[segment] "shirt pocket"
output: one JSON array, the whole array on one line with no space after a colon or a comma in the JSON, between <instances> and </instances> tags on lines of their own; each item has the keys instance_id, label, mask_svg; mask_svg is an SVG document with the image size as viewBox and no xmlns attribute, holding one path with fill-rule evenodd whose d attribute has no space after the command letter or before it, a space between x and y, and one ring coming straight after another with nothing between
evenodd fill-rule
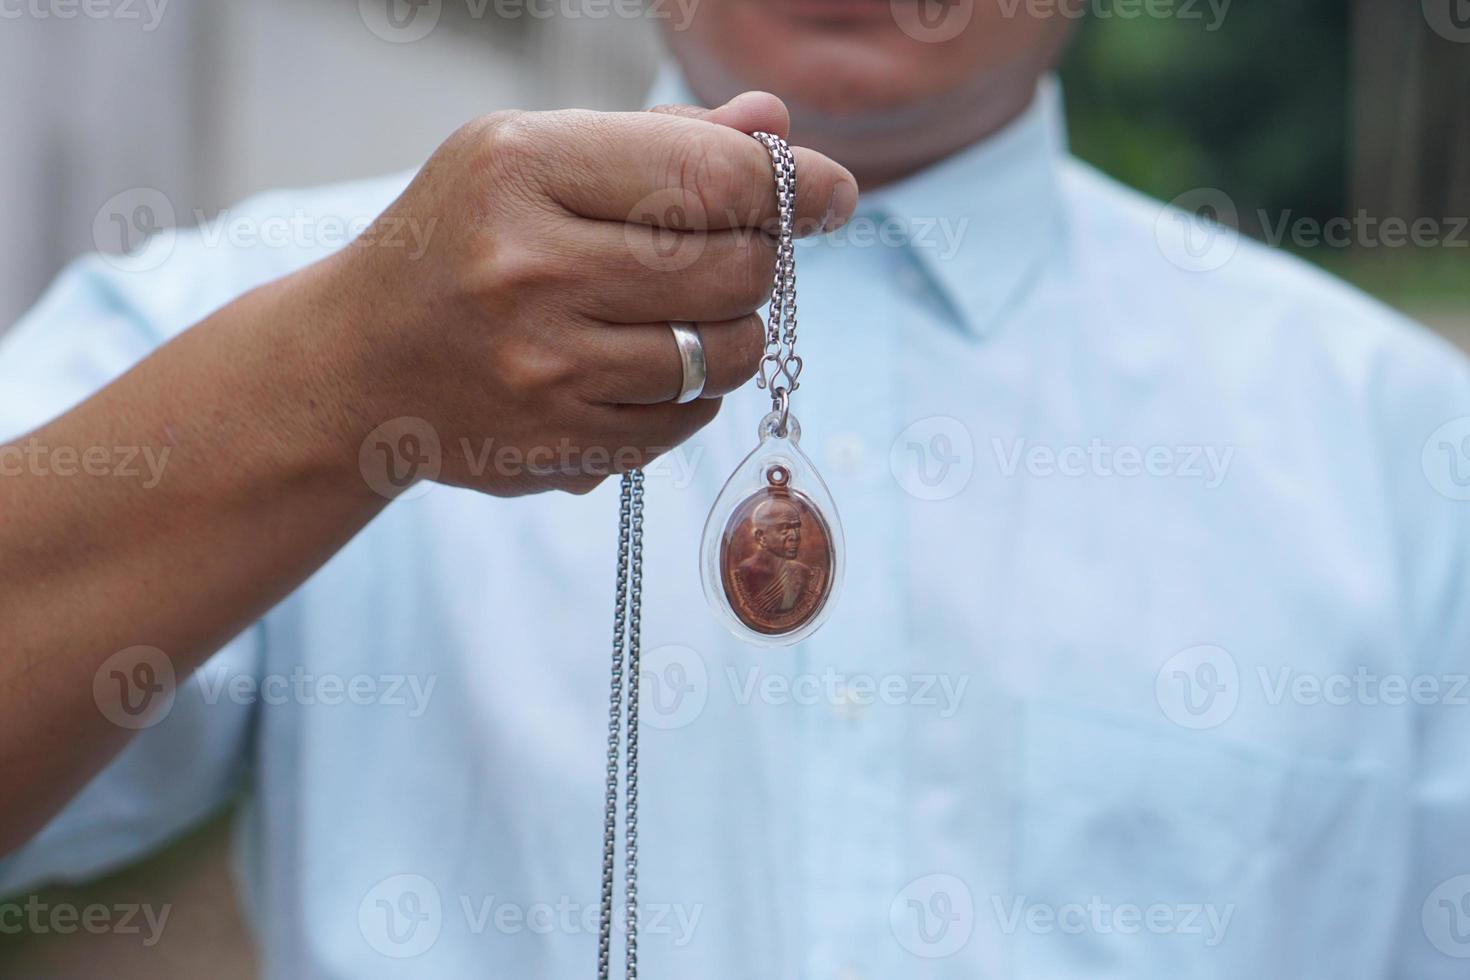
<instances>
[{"instance_id":1,"label":"shirt pocket","mask_svg":"<svg viewBox=\"0 0 1470 980\"><path fill-rule=\"evenodd\" d=\"M1016 977L1053 979L1114 977L1227 978L1271 976L1351 978L1381 975L1377 942L1393 924L1391 806L1371 767L1281 753L1198 732L1055 701L1035 701L1023 709L1013 895L995 908L1011 946Z\"/></svg>"}]
</instances>

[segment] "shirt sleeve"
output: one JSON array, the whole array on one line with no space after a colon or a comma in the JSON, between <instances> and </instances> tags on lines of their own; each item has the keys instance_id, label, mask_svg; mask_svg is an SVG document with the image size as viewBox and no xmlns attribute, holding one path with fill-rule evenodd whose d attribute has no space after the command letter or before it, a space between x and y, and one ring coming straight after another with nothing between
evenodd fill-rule
<instances>
[{"instance_id":1,"label":"shirt sleeve","mask_svg":"<svg viewBox=\"0 0 1470 980\"><path fill-rule=\"evenodd\" d=\"M1396 423L1386 435L1393 455L1390 482L1401 509L1404 600L1412 647L1419 653L1409 681L1410 702L1403 710L1414 711L1415 766L1407 775L1409 827L1399 937L1390 974L1396 980L1459 980L1470 972L1470 372L1460 354L1436 347L1433 358L1400 366L1392 385Z\"/></svg>"},{"instance_id":2,"label":"shirt sleeve","mask_svg":"<svg viewBox=\"0 0 1470 980\"><path fill-rule=\"evenodd\" d=\"M83 401L168 340L242 294L331 254L361 234L401 191L412 175L406 173L303 191L279 191L260 195L204 220L193 230L160 233L134 256L87 256L64 271L35 308L9 331L0 331L0 446L18 440L22 447L30 432ZM238 693L258 690L266 634L258 624L225 646L189 678L181 678L170 710L134 737L125 750L28 843L0 860L0 894L23 891L48 881L85 879L134 860L205 818L238 790L248 765L256 699ZM384 229L378 246L420 249L433 226Z\"/></svg>"},{"instance_id":3,"label":"shirt sleeve","mask_svg":"<svg viewBox=\"0 0 1470 980\"><path fill-rule=\"evenodd\" d=\"M177 333L250 288L308 260L306 252L258 251L212 241L202 232L164 235L135 258L87 257L63 272L36 306L9 331L0 332L0 446L25 447L32 431L86 399ZM222 648L194 678L181 678L171 709L151 727L136 734L124 751L27 844L0 859L0 894L22 892L49 881L89 878L137 858L207 816L235 791L245 759L252 717L252 705L228 697L222 685L201 683L201 678L255 673L261 658L259 629L253 629ZM264 198L242 206L241 213L257 215L282 210L283 201Z\"/></svg>"},{"instance_id":4,"label":"shirt sleeve","mask_svg":"<svg viewBox=\"0 0 1470 980\"><path fill-rule=\"evenodd\" d=\"M0 446L18 440L23 447L28 433L80 403L176 335L244 293L333 253L360 234L402 190L409 173L302 191L279 191L257 196L204 221L193 230L161 233L134 256L87 256L66 269L33 310L0 336ZM207 817L240 787L248 762L256 699L238 693L257 690L264 655L264 628L256 625L221 649L190 677L180 678L172 707L143 731L34 838L10 855L0 855L0 894L23 892L46 882L86 879L136 859ZM432 228L398 229L378 244L416 249Z\"/></svg>"},{"instance_id":5,"label":"shirt sleeve","mask_svg":"<svg viewBox=\"0 0 1470 980\"><path fill-rule=\"evenodd\" d=\"M191 680L182 683L167 714L143 732L31 841L0 861L0 894L19 893L51 880L77 880L94 876L142 855L215 810L237 787L251 720L250 707L220 696L218 686L207 687ZM63 274L35 309L0 341L0 444L17 439L88 397L151 352L167 333L151 316L145 291L171 288L164 280L183 271L181 267L159 270L159 280L130 282L102 258L83 259ZM207 667L211 673L252 673L260 657L256 636L248 632L217 653Z\"/></svg>"}]
</instances>

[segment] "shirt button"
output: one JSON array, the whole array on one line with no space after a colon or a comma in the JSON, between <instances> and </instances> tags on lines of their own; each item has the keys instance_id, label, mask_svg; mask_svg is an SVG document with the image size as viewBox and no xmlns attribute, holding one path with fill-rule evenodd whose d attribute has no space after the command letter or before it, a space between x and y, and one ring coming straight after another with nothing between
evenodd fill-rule
<instances>
[{"instance_id":1,"label":"shirt button","mask_svg":"<svg viewBox=\"0 0 1470 980\"><path fill-rule=\"evenodd\" d=\"M834 710L839 717L846 721L855 723L864 719L869 705L856 696L849 689L845 688L836 692L833 705Z\"/></svg>"},{"instance_id":2,"label":"shirt button","mask_svg":"<svg viewBox=\"0 0 1470 980\"><path fill-rule=\"evenodd\" d=\"M852 432L842 432L830 436L825 443L825 453L829 470L839 476L850 479L860 476L863 470L867 455L866 447L860 436Z\"/></svg>"}]
</instances>

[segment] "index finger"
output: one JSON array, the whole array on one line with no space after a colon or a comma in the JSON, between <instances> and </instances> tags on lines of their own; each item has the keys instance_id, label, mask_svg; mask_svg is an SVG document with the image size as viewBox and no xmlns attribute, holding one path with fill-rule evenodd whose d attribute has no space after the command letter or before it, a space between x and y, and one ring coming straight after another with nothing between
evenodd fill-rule
<instances>
[{"instance_id":1,"label":"index finger","mask_svg":"<svg viewBox=\"0 0 1470 980\"><path fill-rule=\"evenodd\" d=\"M751 136L706 120L654 113L600 113L575 111L550 114L564 117L563 136L551 151L558 164L546 178L547 191L565 208L583 217L651 225L687 231L772 226L777 216L774 175L768 150ZM797 173L794 225L798 236L829 231L847 222L857 205L857 182L845 168L815 150L793 147Z\"/></svg>"}]
</instances>

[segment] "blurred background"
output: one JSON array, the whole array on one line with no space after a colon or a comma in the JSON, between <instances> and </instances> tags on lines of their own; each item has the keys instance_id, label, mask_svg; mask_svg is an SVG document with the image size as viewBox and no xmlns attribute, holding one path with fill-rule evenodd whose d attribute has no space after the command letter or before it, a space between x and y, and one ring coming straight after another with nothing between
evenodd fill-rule
<instances>
[{"instance_id":1,"label":"blurred background","mask_svg":"<svg viewBox=\"0 0 1470 980\"><path fill-rule=\"evenodd\" d=\"M0 0L0 157L0 194L9 227L0 251L0 333L31 305L66 261L89 250L126 248L144 227L111 224L109 202L145 187L163 192L181 225L195 224L256 191L350 179L415 167L459 124L495 108L636 107L659 64L656 26L648 17L618 15L630 5L582 0L92 0ZM1061 69L1074 152L1150 195L1212 210L1244 231L1346 277L1466 347L1470 342L1470 0L1277 0L1273 3L1180 2L1167 17L1150 16L1139 0L1095 0ZM228 869L228 813L165 853L105 881L0 904L0 977L251 977L254 973L249 937L236 912ZM147 903L169 906L168 941L148 948L137 935L34 934L24 926L26 903Z\"/></svg>"}]
</instances>

